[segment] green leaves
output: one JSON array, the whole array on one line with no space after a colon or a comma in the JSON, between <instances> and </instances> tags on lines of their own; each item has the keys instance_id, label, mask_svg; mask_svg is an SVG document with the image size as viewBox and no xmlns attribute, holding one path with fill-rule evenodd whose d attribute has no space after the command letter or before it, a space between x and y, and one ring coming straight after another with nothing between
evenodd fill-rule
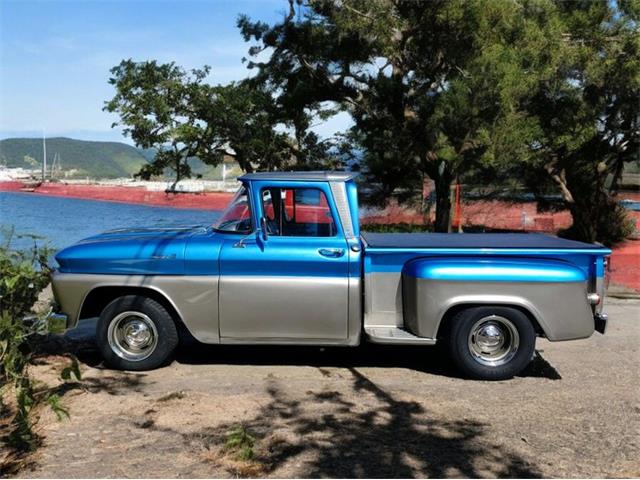
<instances>
[{"instance_id":1,"label":"green leaves","mask_svg":"<svg viewBox=\"0 0 640 480\"><path fill-rule=\"evenodd\" d=\"M129 135L139 147L158 149L153 162L142 167L137 175L146 179L172 171L177 181L193 174L188 159L196 157L207 165L215 166L222 162L224 155L232 155L244 171L284 169L294 166L301 169L311 168L328 159L334 159L330 153L332 145L321 142L307 131L312 121L307 113L297 107L287 110L276 104L269 86L259 82L247 81L221 85L209 85L205 81L210 71L209 67L187 72L173 63L159 64L154 61L136 63L130 60L125 60L112 69L110 82L116 89L116 95L104 105L105 110L119 115L125 134ZM295 138L290 137L291 128L295 131Z\"/></svg>"},{"instance_id":2,"label":"green leaves","mask_svg":"<svg viewBox=\"0 0 640 480\"><path fill-rule=\"evenodd\" d=\"M254 456L253 448L255 443L255 437L248 431L244 425L238 425L228 432L224 445L224 449L235 453L236 457L240 460L251 460Z\"/></svg>"},{"instance_id":3,"label":"green leaves","mask_svg":"<svg viewBox=\"0 0 640 480\"><path fill-rule=\"evenodd\" d=\"M60 375L63 380L68 381L72 381L74 376L77 382L82 379L81 373L78 361L75 357L71 357L71 364L63 368Z\"/></svg>"},{"instance_id":4,"label":"green leaves","mask_svg":"<svg viewBox=\"0 0 640 480\"><path fill-rule=\"evenodd\" d=\"M69 415L68 410L62 405L60 396L56 392L43 385L36 383L29 374L29 365L39 336L49 333L46 314L31 311L38 295L49 283L49 269L46 264L49 253L48 249L35 246L29 251L11 251L11 238L14 232L9 232L7 241L0 246L0 394L4 400L5 396L13 393L15 409L9 429L0 439L10 447L21 452L34 450L38 445L41 438L32 430L38 418L34 413L38 404L48 404L60 420ZM78 362L75 357L70 357L70 364L61 371L61 378L66 381L82 379Z\"/></svg>"},{"instance_id":5,"label":"green leaves","mask_svg":"<svg viewBox=\"0 0 640 480\"><path fill-rule=\"evenodd\" d=\"M65 418L69 418L70 417L68 409L61 403L61 397L57 394L52 394L47 397L47 402L49 406L55 414L58 420L61 421Z\"/></svg>"}]
</instances>

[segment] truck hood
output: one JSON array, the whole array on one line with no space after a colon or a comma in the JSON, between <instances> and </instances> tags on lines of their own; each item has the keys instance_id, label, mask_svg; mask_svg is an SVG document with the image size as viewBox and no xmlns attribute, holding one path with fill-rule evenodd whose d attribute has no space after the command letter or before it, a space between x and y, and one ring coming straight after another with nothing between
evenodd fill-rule
<instances>
[{"instance_id":1,"label":"truck hood","mask_svg":"<svg viewBox=\"0 0 640 480\"><path fill-rule=\"evenodd\" d=\"M185 270L185 251L189 240L193 235L211 232L210 228L203 226L189 226L187 227L116 229L88 238L60 251L55 257L61 272L70 273L119 274L183 274Z\"/></svg>"}]
</instances>

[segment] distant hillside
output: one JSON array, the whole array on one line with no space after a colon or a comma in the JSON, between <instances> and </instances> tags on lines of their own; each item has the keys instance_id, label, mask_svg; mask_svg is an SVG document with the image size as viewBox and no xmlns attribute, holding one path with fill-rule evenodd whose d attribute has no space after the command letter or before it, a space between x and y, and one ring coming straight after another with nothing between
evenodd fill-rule
<instances>
[{"instance_id":1,"label":"distant hillside","mask_svg":"<svg viewBox=\"0 0 640 480\"><path fill-rule=\"evenodd\" d=\"M190 157L187 161L192 170L192 177L196 178L200 177L206 180L218 180L222 178L222 170L220 166L214 167L204 164L198 157ZM152 162L158 150L155 148L150 148L148 149L139 149L142 155L150 162ZM174 178L176 174L168 168L164 172L165 178Z\"/></svg>"},{"instance_id":2,"label":"distant hillside","mask_svg":"<svg viewBox=\"0 0 640 480\"><path fill-rule=\"evenodd\" d=\"M85 141L59 137L61 138L47 138L46 142L47 150L47 162L51 163L55 154L59 154L63 171L75 170L73 177L109 178L130 177L138 171L148 160L141 150L123 143L113 142ZM0 164L9 167L20 167L30 169L42 167L43 153L42 139L32 138L13 138L0 141Z\"/></svg>"}]
</instances>

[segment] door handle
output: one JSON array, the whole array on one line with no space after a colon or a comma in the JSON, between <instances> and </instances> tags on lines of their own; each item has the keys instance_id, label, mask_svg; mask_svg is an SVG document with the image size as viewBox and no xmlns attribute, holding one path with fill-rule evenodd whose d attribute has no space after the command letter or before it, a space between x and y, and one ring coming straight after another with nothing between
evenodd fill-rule
<instances>
[{"instance_id":1,"label":"door handle","mask_svg":"<svg viewBox=\"0 0 640 480\"><path fill-rule=\"evenodd\" d=\"M338 258L344 255L344 249L336 248L323 248L318 250L319 254L326 257L334 258Z\"/></svg>"}]
</instances>

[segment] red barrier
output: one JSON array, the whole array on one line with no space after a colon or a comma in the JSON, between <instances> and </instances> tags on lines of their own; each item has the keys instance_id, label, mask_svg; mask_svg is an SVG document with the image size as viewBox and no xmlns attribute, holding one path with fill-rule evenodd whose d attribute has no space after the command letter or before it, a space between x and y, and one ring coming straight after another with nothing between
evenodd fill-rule
<instances>
[{"instance_id":1,"label":"red barrier","mask_svg":"<svg viewBox=\"0 0 640 480\"><path fill-rule=\"evenodd\" d=\"M83 185L56 183L45 183L34 188L32 193L45 195L127 203L190 209L221 210L225 208L233 196L233 193L223 192L179 193L166 193L162 191L150 191L140 187L109 186L97 185ZM26 186L20 182L0 182L0 191L20 191Z\"/></svg>"}]
</instances>

